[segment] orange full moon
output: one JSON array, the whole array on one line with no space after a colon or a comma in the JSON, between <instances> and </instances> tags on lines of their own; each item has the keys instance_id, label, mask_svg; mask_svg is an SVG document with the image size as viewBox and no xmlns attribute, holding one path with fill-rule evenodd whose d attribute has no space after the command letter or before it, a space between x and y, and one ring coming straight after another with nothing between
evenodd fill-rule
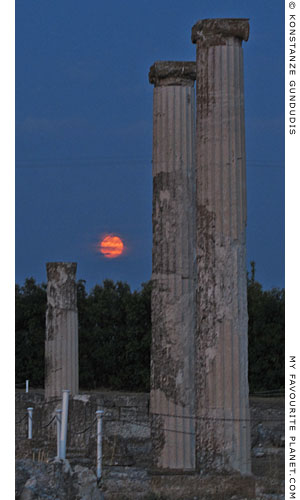
<instances>
[{"instance_id":1,"label":"orange full moon","mask_svg":"<svg viewBox=\"0 0 300 500\"><path fill-rule=\"evenodd\" d=\"M122 240L117 236L111 235L107 235L99 244L99 249L102 254L107 258L115 258L119 256L123 253L124 249L124 244Z\"/></svg>"}]
</instances>

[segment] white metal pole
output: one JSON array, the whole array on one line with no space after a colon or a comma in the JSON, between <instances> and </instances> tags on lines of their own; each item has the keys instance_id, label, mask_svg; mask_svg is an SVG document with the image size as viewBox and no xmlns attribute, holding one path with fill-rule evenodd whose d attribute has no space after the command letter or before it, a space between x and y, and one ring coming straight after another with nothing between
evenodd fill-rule
<instances>
[{"instance_id":1,"label":"white metal pole","mask_svg":"<svg viewBox=\"0 0 300 500\"><path fill-rule=\"evenodd\" d=\"M97 422L97 478L98 482L101 478L102 474L102 422L104 411L100 410L96 410Z\"/></svg>"},{"instance_id":2,"label":"white metal pole","mask_svg":"<svg viewBox=\"0 0 300 500\"><path fill-rule=\"evenodd\" d=\"M26 380L26 393L30 392L29 391L29 380Z\"/></svg>"},{"instance_id":3,"label":"white metal pole","mask_svg":"<svg viewBox=\"0 0 300 500\"><path fill-rule=\"evenodd\" d=\"M32 407L28 407L27 409L28 413L28 439L32 439L32 419L33 409Z\"/></svg>"},{"instance_id":4,"label":"white metal pole","mask_svg":"<svg viewBox=\"0 0 300 500\"><path fill-rule=\"evenodd\" d=\"M66 458L66 448L67 434L68 412L68 405L70 390L63 390L62 393L63 393L62 402L62 413L61 434L60 444L59 455L60 453L59 458L64 459Z\"/></svg>"},{"instance_id":5,"label":"white metal pole","mask_svg":"<svg viewBox=\"0 0 300 500\"><path fill-rule=\"evenodd\" d=\"M60 458L60 449L61 431L61 418L62 410L60 409L56 409L56 415L57 433L57 458Z\"/></svg>"}]
</instances>

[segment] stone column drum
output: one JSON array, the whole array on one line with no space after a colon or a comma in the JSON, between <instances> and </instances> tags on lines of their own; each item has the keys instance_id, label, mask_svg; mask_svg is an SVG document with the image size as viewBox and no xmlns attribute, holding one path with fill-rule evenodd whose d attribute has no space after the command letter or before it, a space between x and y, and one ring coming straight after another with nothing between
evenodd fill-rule
<instances>
[{"instance_id":1,"label":"stone column drum","mask_svg":"<svg viewBox=\"0 0 300 500\"><path fill-rule=\"evenodd\" d=\"M172 469L191 470L195 469L195 439L194 362L195 304L195 219L194 124L195 104L194 94L195 62L156 62L150 69L149 80L154 86L153 115L153 257L152 280L152 334L150 406L153 455L153 467L159 469Z\"/></svg>"},{"instance_id":2,"label":"stone column drum","mask_svg":"<svg viewBox=\"0 0 300 500\"><path fill-rule=\"evenodd\" d=\"M192 40L197 46L197 116L196 120L197 246L197 331L196 336L197 444L197 466L201 472L217 470L239 471L244 474L250 473L250 434L248 386L247 324L246 247L245 243L246 223L246 185L243 62L242 41L248 41L249 24L247 19L206 19L196 23L192 30Z\"/></svg>"},{"instance_id":3,"label":"stone column drum","mask_svg":"<svg viewBox=\"0 0 300 500\"><path fill-rule=\"evenodd\" d=\"M71 395L78 394L78 381L79 377L78 356L78 328L77 295L76 281L75 279L77 264L73 263L54 262L46 264L48 281L47 292L46 331L45 354L45 398L48 400L52 398L62 398L62 390L69 388Z\"/></svg>"}]
</instances>

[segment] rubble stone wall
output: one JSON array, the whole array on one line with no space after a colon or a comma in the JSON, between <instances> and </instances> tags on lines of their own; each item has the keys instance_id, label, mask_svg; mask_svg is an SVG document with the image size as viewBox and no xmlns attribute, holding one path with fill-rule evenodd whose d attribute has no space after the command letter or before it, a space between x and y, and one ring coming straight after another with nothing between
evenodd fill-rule
<instances>
[{"instance_id":1,"label":"rubble stone wall","mask_svg":"<svg viewBox=\"0 0 300 500\"><path fill-rule=\"evenodd\" d=\"M166 499L170 493L173 498L181 498L182 489L193 498L200 492L206 491L207 498L231 498L238 491L245 491L246 486L253 490L240 477L227 477L215 479L204 476L188 476L184 479L182 475L161 475L151 476L151 448L149 406L149 394L106 392L83 393L70 400L68 425L67 458L73 470L91 471L90 475L96 472L96 430L95 413L97 409L104 409L103 442L103 491L107 499L117 499L122 491L122 498L140 498L152 491L152 500L162 494ZM271 498L276 493L278 498L283 498L284 484L284 398L257 398L250 398L251 422L252 472L255 478L255 496L249 494L246 498ZM16 442L17 476L19 492L30 477L31 469L48 463L51 469L52 460L56 455L56 428L55 419L50 423L55 414L55 409L60 406L61 401L45 402L43 390L35 390L27 394L21 390L16 393ZM33 407L33 440L27 440L27 422L26 411L27 407ZM224 497L224 490L228 491L228 495Z\"/></svg>"},{"instance_id":2,"label":"rubble stone wall","mask_svg":"<svg viewBox=\"0 0 300 500\"><path fill-rule=\"evenodd\" d=\"M98 392L81 394L69 399L69 408L67 444L67 458L71 460L76 458L87 462L96 463L96 410L104 410L103 425L103 465L149 466L150 451L149 394L131 394L112 392ZM44 390L36 390L27 394L18 390L16 394L16 458L29 458L36 457L52 458L56 456L56 429L55 410L62 407L60 398L50 402L44 401ZM27 419L26 415L28 407L33 407L33 440L27 440Z\"/></svg>"},{"instance_id":3,"label":"rubble stone wall","mask_svg":"<svg viewBox=\"0 0 300 500\"><path fill-rule=\"evenodd\" d=\"M132 393L104 392L83 393L70 399L69 408L67 452L67 458L77 457L94 460L96 456L96 410L104 409L104 417L103 434L104 444L104 464L111 465L134 466L150 466L151 444L150 439L149 404L149 393ZM32 390L28 394L18 389L16 393L15 405L16 417L16 458L32 458L34 452L36 457L44 451L44 457L54 458L56 454L56 424L55 419L48 425L55 415L56 408L61 408L61 401L45 402L43 390ZM251 440L253 473L259 472L261 463L270 455L279 455L284 449L284 398L269 398L251 397L250 401L251 417ZM27 407L33 407L33 440L27 440Z\"/></svg>"}]
</instances>

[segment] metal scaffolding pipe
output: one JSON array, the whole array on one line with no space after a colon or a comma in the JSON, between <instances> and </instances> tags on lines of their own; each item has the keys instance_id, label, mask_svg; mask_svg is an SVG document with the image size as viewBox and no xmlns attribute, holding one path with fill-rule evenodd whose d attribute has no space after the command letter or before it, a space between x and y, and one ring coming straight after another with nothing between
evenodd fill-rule
<instances>
[{"instance_id":1,"label":"metal scaffolding pipe","mask_svg":"<svg viewBox=\"0 0 300 500\"><path fill-rule=\"evenodd\" d=\"M97 480L100 481L102 474L102 424L104 411L100 410L96 410L97 424Z\"/></svg>"},{"instance_id":2,"label":"metal scaffolding pipe","mask_svg":"<svg viewBox=\"0 0 300 500\"><path fill-rule=\"evenodd\" d=\"M62 415L61 430L60 437L59 458L64 459L66 458L66 448L67 434L68 412L68 406L70 390L63 390L62 393L63 393L62 406Z\"/></svg>"},{"instance_id":3,"label":"metal scaffolding pipe","mask_svg":"<svg viewBox=\"0 0 300 500\"><path fill-rule=\"evenodd\" d=\"M28 439L32 439L32 421L33 409L32 407L28 407L27 409L28 413Z\"/></svg>"},{"instance_id":4,"label":"metal scaffolding pipe","mask_svg":"<svg viewBox=\"0 0 300 500\"><path fill-rule=\"evenodd\" d=\"M62 410L60 409L56 409L56 415L57 433L57 458L61 457L60 456L60 448L61 430L61 422L62 422L61 418Z\"/></svg>"}]
</instances>

